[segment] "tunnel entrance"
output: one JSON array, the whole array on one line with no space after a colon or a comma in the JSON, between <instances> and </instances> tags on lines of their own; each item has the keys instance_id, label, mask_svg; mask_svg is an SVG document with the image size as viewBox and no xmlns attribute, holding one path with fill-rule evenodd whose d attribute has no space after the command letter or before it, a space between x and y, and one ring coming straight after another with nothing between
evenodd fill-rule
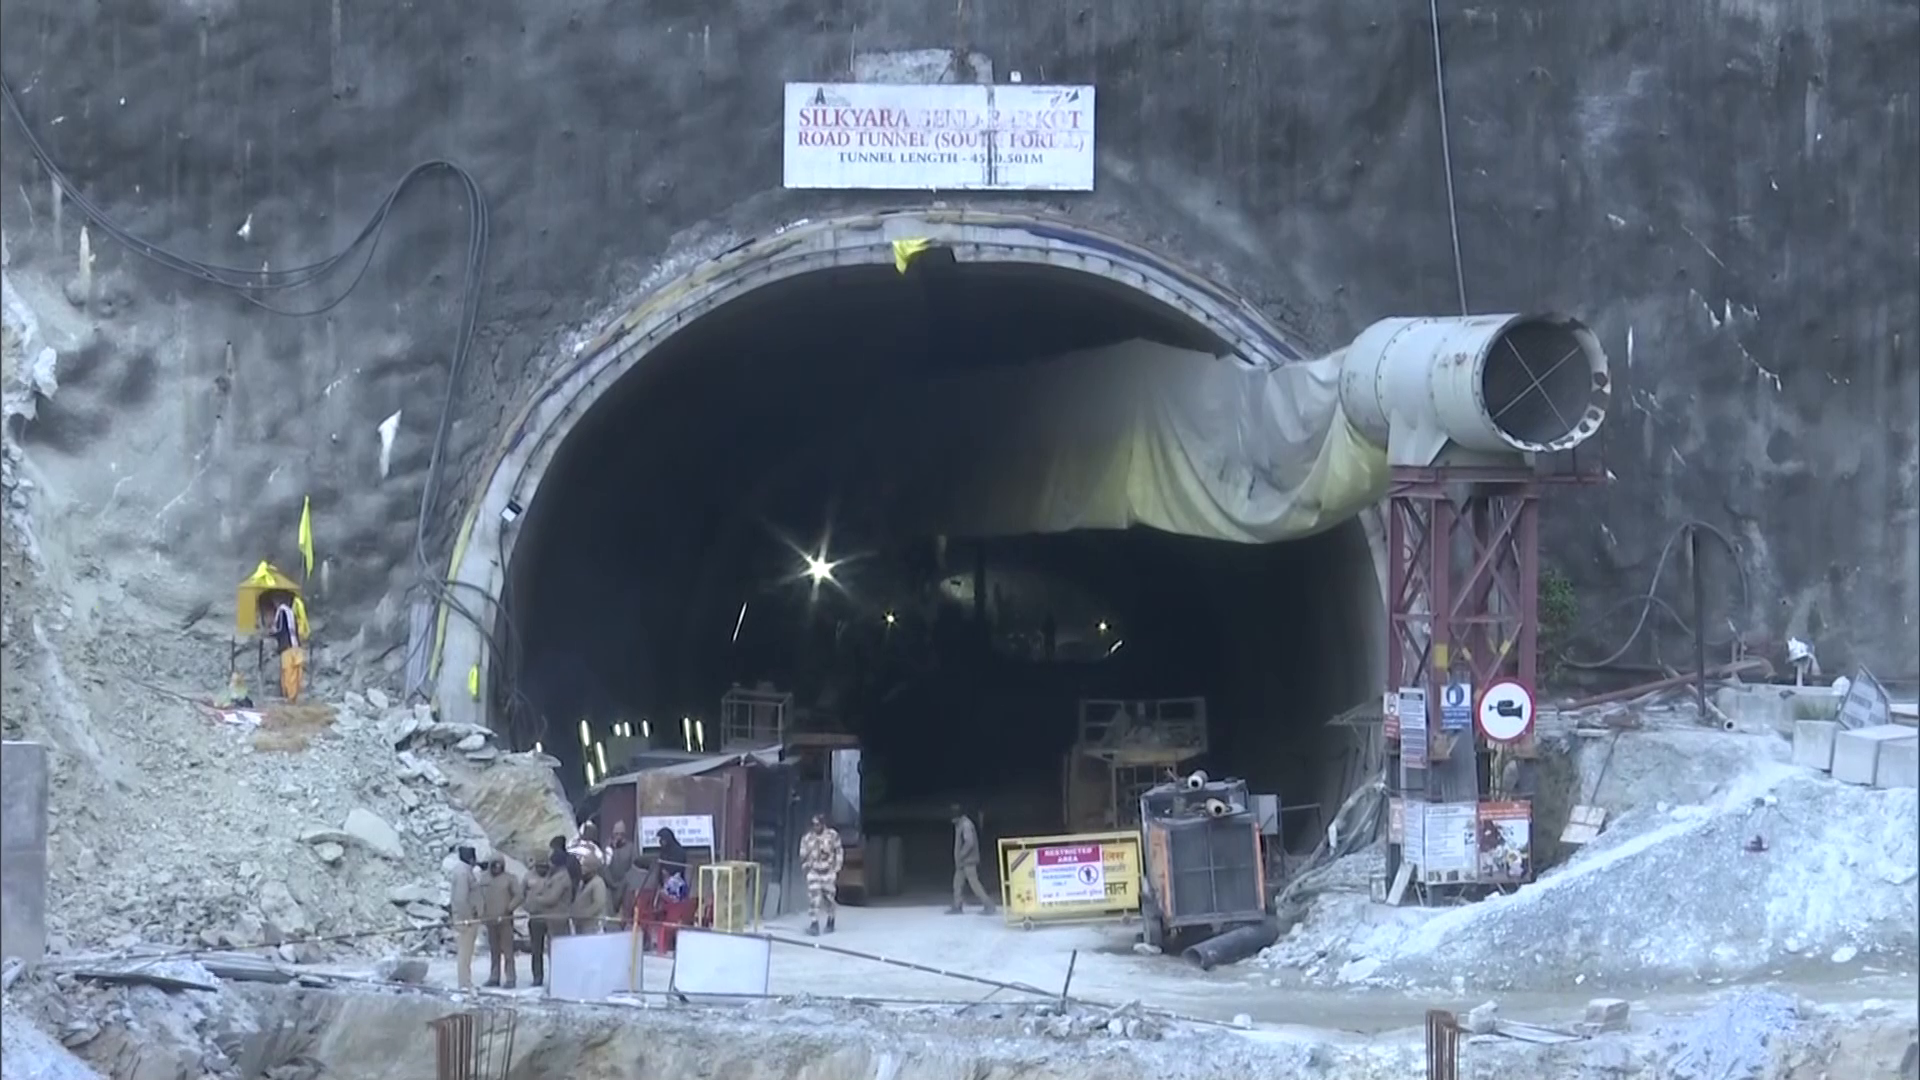
<instances>
[{"instance_id":1,"label":"tunnel entrance","mask_svg":"<svg viewBox=\"0 0 1920 1080\"><path fill-rule=\"evenodd\" d=\"M682 321L594 395L538 476L537 494L515 507L503 611L487 676L487 719L521 750L537 746L562 761L561 777L574 798L642 753L721 751L721 699L732 687L793 695L789 729L845 732L861 741L870 827L907 837L906 878L944 882L947 805L957 801L980 812L986 836L1055 833L1068 826L1064 779L1084 700L1201 699L1209 729L1205 756L1185 762L1280 795L1297 842L1308 846L1324 821L1312 809L1339 798L1349 744L1326 720L1377 693L1380 604L1366 532L1357 520L1283 544L1236 543L1133 528L1004 535L931 512L922 488L989 483L919 420L946 380L1027 369L1059 355L1135 341L1231 357L1236 346L1219 322L1106 272L1039 262L967 262L936 246L902 271L890 263L815 268L761 285Z\"/></svg>"}]
</instances>

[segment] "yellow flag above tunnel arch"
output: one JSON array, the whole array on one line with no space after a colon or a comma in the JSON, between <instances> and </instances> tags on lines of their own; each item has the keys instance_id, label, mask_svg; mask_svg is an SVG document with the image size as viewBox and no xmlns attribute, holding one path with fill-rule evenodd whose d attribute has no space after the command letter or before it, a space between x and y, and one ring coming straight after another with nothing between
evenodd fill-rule
<instances>
[{"instance_id":1,"label":"yellow flag above tunnel arch","mask_svg":"<svg viewBox=\"0 0 1920 1080\"><path fill-rule=\"evenodd\" d=\"M905 238L892 241L891 246L895 268L901 274L905 274L913 259L933 247L933 242L926 238Z\"/></svg>"}]
</instances>

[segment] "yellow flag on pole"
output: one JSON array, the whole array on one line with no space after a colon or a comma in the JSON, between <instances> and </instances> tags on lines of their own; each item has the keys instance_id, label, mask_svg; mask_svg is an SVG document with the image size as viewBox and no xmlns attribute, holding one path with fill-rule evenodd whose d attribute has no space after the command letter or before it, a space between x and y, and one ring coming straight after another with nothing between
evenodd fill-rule
<instances>
[{"instance_id":1,"label":"yellow flag on pole","mask_svg":"<svg viewBox=\"0 0 1920 1080\"><path fill-rule=\"evenodd\" d=\"M310 496L303 499L303 509L299 525L298 536L299 549L303 560L305 575L311 576L314 560Z\"/></svg>"}]
</instances>

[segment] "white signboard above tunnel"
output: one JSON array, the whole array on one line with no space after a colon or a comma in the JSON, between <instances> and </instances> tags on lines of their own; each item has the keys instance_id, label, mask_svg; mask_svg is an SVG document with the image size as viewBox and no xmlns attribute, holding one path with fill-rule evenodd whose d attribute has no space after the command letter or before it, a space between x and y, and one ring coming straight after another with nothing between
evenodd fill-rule
<instances>
[{"instance_id":1,"label":"white signboard above tunnel","mask_svg":"<svg viewBox=\"0 0 1920 1080\"><path fill-rule=\"evenodd\" d=\"M1094 88L1090 86L840 84L794 83L786 85L784 123L784 185L787 189L1092 191L1094 182Z\"/></svg>"}]
</instances>

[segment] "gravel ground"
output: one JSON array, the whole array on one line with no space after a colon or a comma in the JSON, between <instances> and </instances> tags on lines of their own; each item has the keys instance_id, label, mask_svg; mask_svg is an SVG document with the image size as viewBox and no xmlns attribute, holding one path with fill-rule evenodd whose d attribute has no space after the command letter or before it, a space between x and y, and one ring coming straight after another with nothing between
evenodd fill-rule
<instances>
[{"instance_id":1,"label":"gravel ground","mask_svg":"<svg viewBox=\"0 0 1920 1080\"><path fill-rule=\"evenodd\" d=\"M1920 875L1915 792L1862 789L1775 763L1744 774L1710 804L1648 809L1628 815L1573 860L1516 893L1431 914L1386 916L1367 922L1336 910L1311 918L1305 932L1270 951L1269 962L1296 965L1311 957L1340 980L1503 989L1563 987L1571 983L1620 989L1699 979L1740 979L1803 963L1911 965L1919 948L1915 880ZM1328 943L1314 931L1357 923L1362 928ZM1757 837L1766 850L1749 850Z\"/></svg>"}]
</instances>

